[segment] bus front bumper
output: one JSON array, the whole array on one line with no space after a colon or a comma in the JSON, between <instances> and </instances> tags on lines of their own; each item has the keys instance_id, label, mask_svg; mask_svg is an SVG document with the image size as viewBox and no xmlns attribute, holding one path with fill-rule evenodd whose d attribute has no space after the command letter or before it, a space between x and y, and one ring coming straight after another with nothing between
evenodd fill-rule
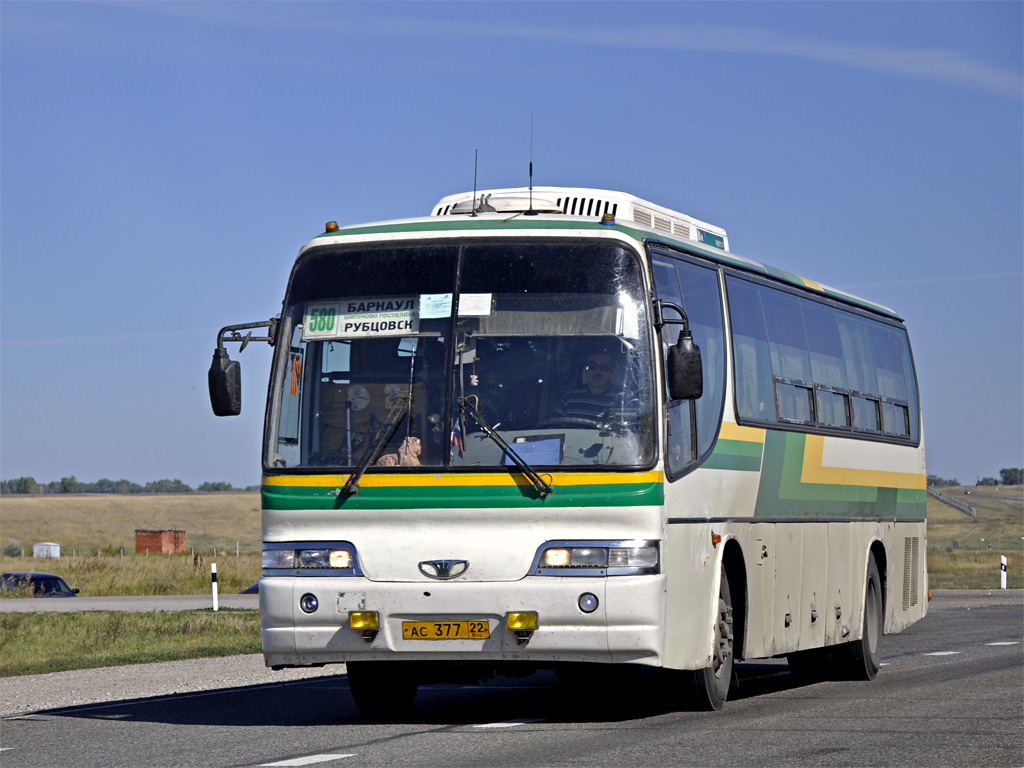
<instances>
[{"instance_id":1,"label":"bus front bumper","mask_svg":"<svg viewBox=\"0 0 1024 768\"><path fill-rule=\"evenodd\" d=\"M663 575L600 577L529 577L513 582L434 582L412 583L374 582L358 577L265 577L259 582L263 652L267 666L303 666L359 660L378 660L510 662L585 662L661 664L664 652L666 580ZM444 632L455 622L471 622L476 630L486 621L486 639L435 639L436 632L423 632L423 623L445 622ZM513 612L536 612L536 630L518 631L506 627L506 614ZM365 619L367 613L377 615L377 630L351 627L350 617L353 612ZM409 622L421 622L416 631Z\"/></svg>"}]
</instances>

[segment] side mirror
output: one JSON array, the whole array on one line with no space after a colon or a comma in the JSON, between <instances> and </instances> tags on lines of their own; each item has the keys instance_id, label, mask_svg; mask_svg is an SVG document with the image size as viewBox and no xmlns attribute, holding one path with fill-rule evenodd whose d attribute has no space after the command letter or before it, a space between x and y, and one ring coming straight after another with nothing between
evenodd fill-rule
<instances>
[{"instance_id":1,"label":"side mirror","mask_svg":"<svg viewBox=\"0 0 1024 768\"><path fill-rule=\"evenodd\" d=\"M241 388L240 365L239 361L231 361L224 347L217 347L214 352L212 362L208 375L208 380L211 403L213 411L216 416L234 416L239 414L241 409Z\"/></svg>"},{"instance_id":2,"label":"side mirror","mask_svg":"<svg viewBox=\"0 0 1024 768\"><path fill-rule=\"evenodd\" d=\"M669 394L672 399L681 400L697 400L703 395L703 379L701 355L699 347L694 344L691 332L686 329L681 331L677 343L668 349L667 360Z\"/></svg>"}]
</instances>

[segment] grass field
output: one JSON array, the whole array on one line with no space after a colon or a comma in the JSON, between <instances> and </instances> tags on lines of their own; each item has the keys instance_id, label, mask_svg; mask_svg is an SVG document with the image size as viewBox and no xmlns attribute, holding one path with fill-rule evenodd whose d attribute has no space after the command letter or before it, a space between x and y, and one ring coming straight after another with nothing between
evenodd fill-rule
<instances>
[{"instance_id":1,"label":"grass field","mask_svg":"<svg viewBox=\"0 0 1024 768\"><path fill-rule=\"evenodd\" d=\"M52 613L45 614L0 613L0 677L140 663L243 654L259 653L261 648L258 611L202 611L134 613L112 612Z\"/></svg>"},{"instance_id":2,"label":"grass field","mask_svg":"<svg viewBox=\"0 0 1024 768\"><path fill-rule=\"evenodd\" d=\"M945 493L963 500L976 507L978 516L973 517L932 497L928 498L928 554L929 586L933 589L998 589L1000 582L1000 556L1006 556L1008 561L1008 588L1024 588L1024 488L1018 486L994 487L944 488Z\"/></svg>"},{"instance_id":3,"label":"grass field","mask_svg":"<svg viewBox=\"0 0 1024 768\"><path fill-rule=\"evenodd\" d=\"M241 551L258 552L261 544L260 494L255 492L230 493L156 494L77 494L0 495L0 546L11 539L18 540L30 557L33 543L54 542L61 545L62 554L73 551L135 552L135 529L157 530L177 529L186 531L186 548L210 554L214 548L234 553L237 542Z\"/></svg>"}]
</instances>

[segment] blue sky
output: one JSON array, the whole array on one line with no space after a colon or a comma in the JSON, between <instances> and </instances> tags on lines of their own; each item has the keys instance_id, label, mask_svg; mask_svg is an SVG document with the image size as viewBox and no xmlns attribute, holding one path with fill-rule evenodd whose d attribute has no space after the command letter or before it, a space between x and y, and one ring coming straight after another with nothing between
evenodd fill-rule
<instances>
[{"instance_id":1,"label":"blue sky","mask_svg":"<svg viewBox=\"0 0 1024 768\"><path fill-rule=\"evenodd\" d=\"M476 149L481 187L525 185L532 142L535 183L592 186L627 191L727 228L733 250L893 307L908 320L922 393L929 472L970 482L1024 462L1024 4L1006 3L225 3L63 3L6 1L0 4L0 477L101 479L256 482L270 349L253 344L242 353L243 416L219 420L210 413L205 377L219 326L268 318L278 311L293 255L332 218L344 224L426 214L440 196L470 189Z\"/></svg>"}]
</instances>

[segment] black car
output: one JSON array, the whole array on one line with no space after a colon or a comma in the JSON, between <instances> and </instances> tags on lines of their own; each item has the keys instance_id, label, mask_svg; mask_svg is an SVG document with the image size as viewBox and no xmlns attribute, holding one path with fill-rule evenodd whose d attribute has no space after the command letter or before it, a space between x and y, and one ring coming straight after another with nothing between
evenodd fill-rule
<instances>
[{"instance_id":1,"label":"black car","mask_svg":"<svg viewBox=\"0 0 1024 768\"><path fill-rule=\"evenodd\" d=\"M73 589L60 577L50 573L25 571L27 572L11 572L0 574L0 593L22 593L7 595L11 597L25 596L30 597L74 597L79 593L79 589Z\"/></svg>"}]
</instances>

